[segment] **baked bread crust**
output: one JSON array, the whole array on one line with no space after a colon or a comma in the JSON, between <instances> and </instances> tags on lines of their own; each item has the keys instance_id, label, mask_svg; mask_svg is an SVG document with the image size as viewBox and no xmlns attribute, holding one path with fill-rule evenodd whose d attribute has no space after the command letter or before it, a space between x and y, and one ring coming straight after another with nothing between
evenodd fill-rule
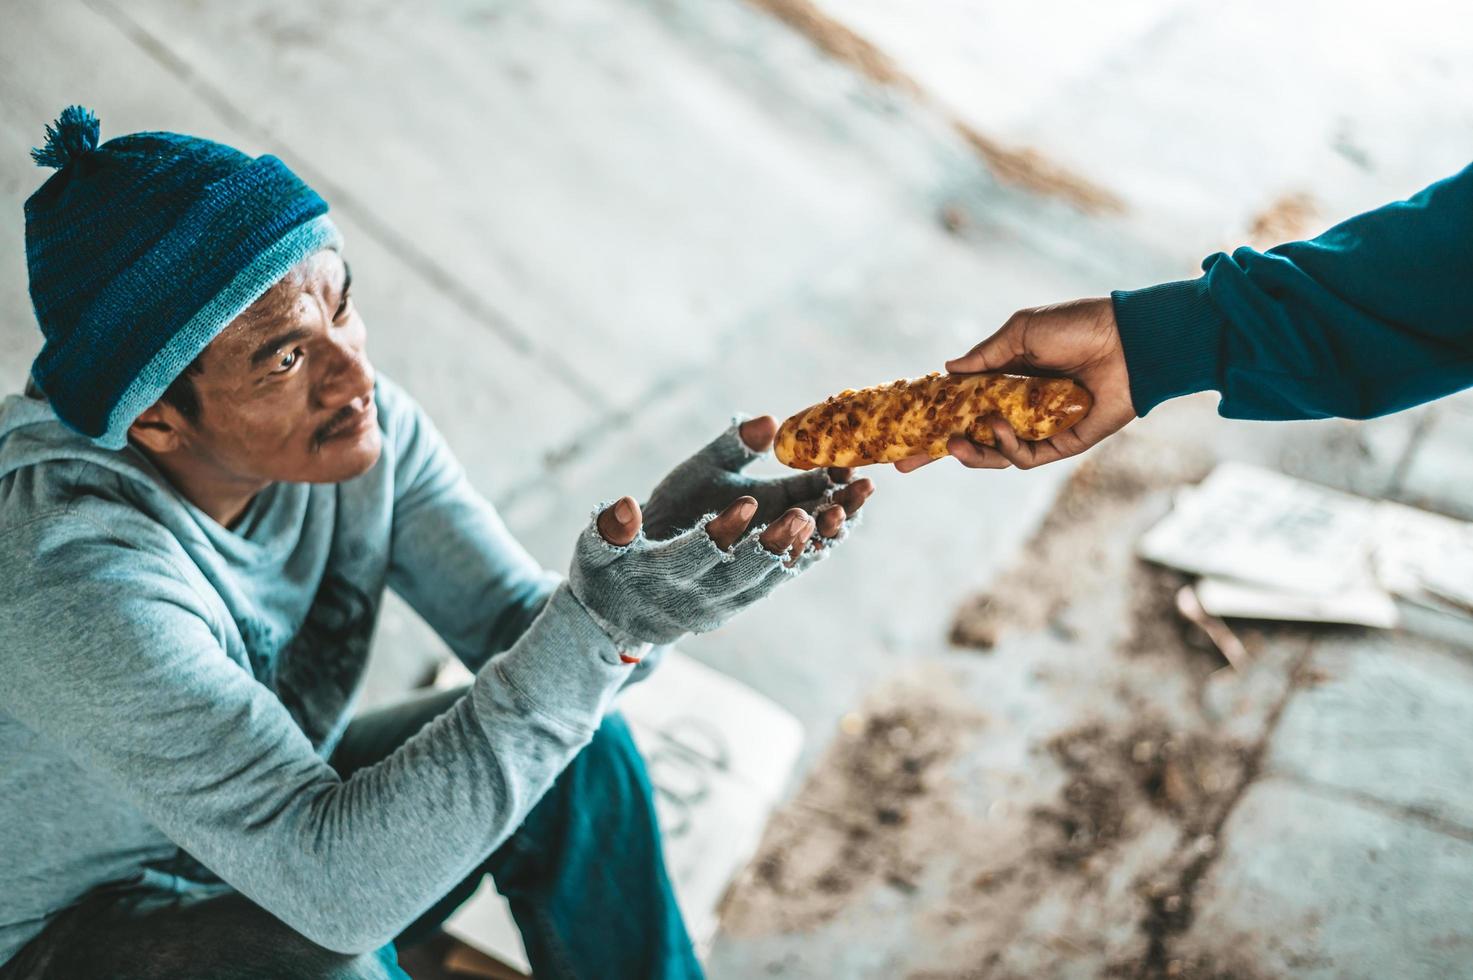
<instances>
[{"instance_id":1,"label":"baked bread crust","mask_svg":"<svg viewBox=\"0 0 1473 980\"><path fill-rule=\"evenodd\" d=\"M945 375L934 373L922 378L901 380L858 390L848 389L790 417L778 429L774 449L778 461L801 470L827 466L848 467L893 462L923 453L935 459L947 454L946 441L953 435L963 435L980 444L991 445L995 438L986 418L995 415L1007 422L1021 440L1039 441L1069 429L1089 411L1093 401L1088 391L1071 380L1002 374Z\"/></svg>"}]
</instances>

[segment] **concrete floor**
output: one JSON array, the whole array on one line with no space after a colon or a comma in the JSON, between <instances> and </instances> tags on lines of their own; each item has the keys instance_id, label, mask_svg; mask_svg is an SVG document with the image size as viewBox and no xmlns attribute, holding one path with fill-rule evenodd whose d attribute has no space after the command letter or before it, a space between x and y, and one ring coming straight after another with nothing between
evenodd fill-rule
<instances>
[{"instance_id":1,"label":"concrete floor","mask_svg":"<svg viewBox=\"0 0 1473 980\"><path fill-rule=\"evenodd\" d=\"M739 1L581 0L545 7L447 0L427 9L382 2L330 3L11 0L0 55L0 202L12 216L44 176L25 155L63 104L82 101L100 113L104 137L146 128L180 129L282 157L325 195L345 233L375 363L418 396L512 528L549 567L564 568L575 533L596 501L647 488L740 409L783 416L840 388L929 370L982 337L1014 308L1187 274L1203 250L1235 243L1253 209L1301 186L1255 170L1219 213L1192 209L1220 196L1222 153L1185 154L1143 122L1111 144L1109 118L1138 95L1212 96L1185 53L1249 44L1196 12L1134 42L1157 59L1117 86L1075 81L1052 111L998 123L998 137L1040 144L1123 197L1124 212L1093 215L997 181L940 110L833 61L776 19ZM1129 557L1130 534L1163 505L1166 487L1212 457L1250 458L1365 493L1389 493L1473 517L1465 479L1473 414L1457 403L1368 425L1250 426L1218 423L1199 399L1153 416L1100 472L1126 472L1131 494L1097 497L1087 469L1069 491L1110 519L1069 519L1033 538L1074 466L980 476L943 463L904 479L883 472L864 526L841 557L687 650L786 704L810 731L792 802L775 821L762 857L736 889L709 968L713 977L1212 976L1470 976L1473 814L1464 773L1473 682L1460 647L1445 638L1263 631L1252 676L1210 682L1210 655L1177 635L1165 610L1131 605L1152 585ZM1402 114L1382 110L1354 130L1364 145L1417 147L1351 188L1317 192L1318 210L1406 193L1450 170L1473 143L1473 99L1428 101L1416 67ZM989 655L947 643L957 609L1042 547L1097 570L1041 622L1023 615ZM17 387L39 343L26 295L21 222L0 223L0 382ZM905 761L909 738L926 747L925 782L882 820L872 848L845 850L857 788L893 793L910 783L873 782L875 732ZM382 699L414 682L443 648L397 604L381 626L371 696ZM1116 750L1147 742L1146 765L1167 743L1214 746L1187 804L1144 791ZM1082 795L1121 801L1082 849L1055 839ZM1279 66L1287 81L1319 79L1328 45ZM1220 122L1257 148L1274 144L1247 116ZM1166 218L1145 199L1160 185L1182 206ZM1384 79L1416 46L1380 49ZM1333 143L1332 112L1306 129ZM1119 179L1150 156L1140 184Z\"/></svg>"},{"instance_id":2,"label":"concrete floor","mask_svg":"<svg viewBox=\"0 0 1473 980\"><path fill-rule=\"evenodd\" d=\"M1446 423L1473 437L1462 407L1453 404L1367 424L1257 426L1214 419L1210 397L1167 405L1082 464L1043 526L991 586L988 606L965 605L956 623L963 641L986 637L989 648L937 645L912 658L844 721L803 787L772 822L762 849L731 896L716 960L728 976L975 978L1070 977L1440 977L1473 975L1463 909L1473 897L1473 821L1469 821L1467 712L1473 704L1473 632L1465 621L1419 622L1395 632L1235 623L1252 656L1249 668L1235 673L1174 611L1173 596L1183 579L1135 560L1133 542L1169 505L1170 490L1226 458L1258 463L1343 488L1388 495L1467 515L1471 500L1434 494L1407 481L1431 447L1425 434Z\"/></svg>"},{"instance_id":3,"label":"concrete floor","mask_svg":"<svg viewBox=\"0 0 1473 980\"><path fill-rule=\"evenodd\" d=\"M1473 109L1464 93L1473 90L1473 17L1459 0L1411 0L1393 5L1373 0L1244 0L1229 5L1198 0L1121 0L1105 5L1082 0L1036 0L1026 5L989 0L815 0L816 6L870 38L958 118L1005 144L1031 147L1122 200L1131 234L1190 262L1210 252L1244 243L1264 215L1286 200L1298 200L1305 233L1316 233L1340 218L1400 197L1469 163Z\"/></svg>"}]
</instances>

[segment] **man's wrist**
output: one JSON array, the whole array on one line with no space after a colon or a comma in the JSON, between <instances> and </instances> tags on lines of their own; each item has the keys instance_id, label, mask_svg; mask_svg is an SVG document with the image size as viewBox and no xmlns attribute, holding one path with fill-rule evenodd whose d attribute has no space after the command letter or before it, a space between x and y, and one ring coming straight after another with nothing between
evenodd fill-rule
<instances>
[{"instance_id":1,"label":"man's wrist","mask_svg":"<svg viewBox=\"0 0 1473 980\"><path fill-rule=\"evenodd\" d=\"M1227 324L1208 295L1206 276L1197 279L1173 282L1133 291L1116 291L1111 294L1115 317L1130 383L1130 394L1137 415L1142 416L1166 399L1218 388L1222 346Z\"/></svg>"},{"instance_id":2,"label":"man's wrist","mask_svg":"<svg viewBox=\"0 0 1473 980\"><path fill-rule=\"evenodd\" d=\"M620 647L616 642L616 647L621 663L633 665L642 662L653 648L653 643L646 641L629 648Z\"/></svg>"},{"instance_id":3,"label":"man's wrist","mask_svg":"<svg viewBox=\"0 0 1473 980\"><path fill-rule=\"evenodd\" d=\"M619 662L625 664L637 664L647 656L654 643L638 639L603 617L580 596L570 583L569 594L577 603L592 622L601 630L614 646Z\"/></svg>"},{"instance_id":4,"label":"man's wrist","mask_svg":"<svg viewBox=\"0 0 1473 980\"><path fill-rule=\"evenodd\" d=\"M628 675L629 668L619 660L615 646L565 584L558 587L528 631L508 650L491 659L480 673L482 679L489 673L497 676L543 713L572 725L585 725L590 717L600 719L609 701ZM484 686L478 678L477 688Z\"/></svg>"}]
</instances>

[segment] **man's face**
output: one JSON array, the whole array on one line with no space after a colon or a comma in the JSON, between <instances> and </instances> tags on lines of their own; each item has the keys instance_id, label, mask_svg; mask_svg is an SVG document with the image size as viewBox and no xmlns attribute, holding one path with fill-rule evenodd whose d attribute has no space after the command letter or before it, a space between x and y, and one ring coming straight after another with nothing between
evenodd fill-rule
<instances>
[{"instance_id":1,"label":"man's face","mask_svg":"<svg viewBox=\"0 0 1473 980\"><path fill-rule=\"evenodd\" d=\"M181 428L181 448L222 476L244 481L338 483L366 472L378 459L382 445L374 400L374 372L365 354L365 326L348 294L348 269L337 251L323 250L304 260L221 333L200 356L200 372L192 376L202 410L197 421Z\"/></svg>"}]
</instances>

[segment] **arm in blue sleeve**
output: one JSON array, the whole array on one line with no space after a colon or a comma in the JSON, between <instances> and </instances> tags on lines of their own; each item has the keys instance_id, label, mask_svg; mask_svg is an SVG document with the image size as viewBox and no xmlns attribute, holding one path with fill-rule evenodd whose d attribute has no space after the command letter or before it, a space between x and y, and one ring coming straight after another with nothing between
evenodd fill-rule
<instances>
[{"instance_id":1,"label":"arm in blue sleeve","mask_svg":"<svg viewBox=\"0 0 1473 980\"><path fill-rule=\"evenodd\" d=\"M0 598L0 711L63 748L76 765L132 803L149 822L248 898L309 939L341 953L363 953L389 942L507 839L570 760L588 743L628 672L612 644L566 587L556 589L519 639L480 671L465 697L381 761L343 779L321 758L278 698L227 655L214 630L210 605L181 574L171 539L119 544L108 529L79 521L31 522L0 539Z\"/></svg>"},{"instance_id":2,"label":"arm in blue sleeve","mask_svg":"<svg viewBox=\"0 0 1473 980\"><path fill-rule=\"evenodd\" d=\"M1473 170L1473 165L1411 197L1347 220L1314 239L1277 246L1264 253L1244 248L1207 257L1202 278L1112 294L1136 412L1141 415L1168 398L1203 390L1221 392L1220 414L1244 419L1367 418L1407 408L1473 386Z\"/></svg>"}]
</instances>

